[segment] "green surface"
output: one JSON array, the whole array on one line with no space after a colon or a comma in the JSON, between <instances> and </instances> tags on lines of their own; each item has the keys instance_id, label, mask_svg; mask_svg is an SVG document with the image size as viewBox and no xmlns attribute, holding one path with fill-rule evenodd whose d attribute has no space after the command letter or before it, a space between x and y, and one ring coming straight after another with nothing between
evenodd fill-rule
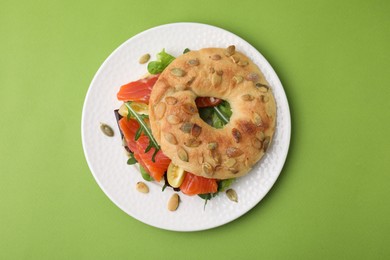
<instances>
[{"instance_id":1,"label":"green surface","mask_svg":"<svg viewBox=\"0 0 390 260\"><path fill-rule=\"evenodd\" d=\"M389 155L390 101L390 1L383 1L158 1L81 1L2 1L0 5L0 124L0 259L137 259L272 259L390 259L390 220L390 160ZM292 139L287 161L279 179L265 199L250 212L232 223L212 230L190 233L169 232L148 226L128 216L113 204L99 188L88 168L82 149L80 127L82 105L89 85L96 71L109 54L123 42L139 32L158 25L183 21L202 22L224 28L246 39L266 57L279 75L289 99L292 116Z\"/></svg>"}]
</instances>

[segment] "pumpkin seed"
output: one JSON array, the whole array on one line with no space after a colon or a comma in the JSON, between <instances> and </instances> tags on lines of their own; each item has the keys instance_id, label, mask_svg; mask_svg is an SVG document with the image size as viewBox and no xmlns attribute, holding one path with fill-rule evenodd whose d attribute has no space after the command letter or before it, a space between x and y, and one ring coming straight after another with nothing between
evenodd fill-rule
<instances>
[{"instance_id":1,"label":"pumpkin seed","mask_svg":"<svg viewBox=\"0 0 390 260\"><path fill-rule=\"evenodd\" d=\"M233 128L232 130L232 134L234 139L236 143L239 143L241 139L241 137L242 137L240 132L237 128Z\"/></svg>"},{"instance_id":2,"label":"pumpkin seed","mask_svg":"<svg viewBox=\"0 0 390 260\"><path fill-rule=\"evenodd\" d=\"M190 133L192 129L194 124L190 122L185 122L185 124L184 122L180 128L180 130L184 132L185 133Z\"/></svg>"},{"instance_id":3,"label":"pumpkin seed","mask_svg":"<svg viewBox=\"0 0 390 260\"><path fill-rule=\"evenodd\" d=\"M225 51L224 53L226 56L230 56L234 54L235 52L235 47L234 45L230 45Z\"/></svg>"},{"instance_id":4,"label":"pumpkin seed","mask_svg":"<svg viewBox=\"0 0 390 260\"><path fill-rule=\"evenodd\" d=\"M232 189L228 189L226 192L226 194L229 200L233 201L234 202L238 202L238 197L236 191Z\"/></svg>"},{"instance_id":5,"label":"pumpkin seed","mask_svg":"<svg viewBox=\"0 0 390 260\"><path fill-rule=\"evenodd\" d=\"M155 107L155 115L156 119L160 119L164 116L166 109L166 104L163 102L158 103Z\"/></svg>"},{"instance_id":6,"label":"pumpkin seed","mask_svg":"<svg viewBox=\"0 0 390 260\"><path fill-rule=\"evenodd\" d=\"M184 145L188 147L198 147L201 143L201 141L195 138L191 138L187 139L185 142L184 140Z\"/></svg>"},{"instance_id":7,"label":"pumpkin seed","mask_svg":"<svg viewBox=\"0 0 390 260\"><path fill-rule=\"evenodd\" d=\"M136 184L136 188L139 192L144 193L148 193L149 191L149 189L147 185L143 182L137 182Z\"/></svg>"},{"instance_id":8,"label":"pumpkin seed","mask_svg":"<svg viewBox=\"0 0 390 260\"><path fill-rule=\"evenodd\" d=\"M258 138L254 138L253 140L252 138L252 143L253 147L257 149L261 149L262 145L262 143Z\"/></svg>"},{"instance_id":9,"label":"pumpkin seed","mask_svg":"<svg viewBox=\"0 0 390 260\"><path fill-rule=\"evenodd\" d=\"M170 198L168 202L167 207L169 211L176 211L179 205L180 199L179 195L175 193L170 197Z\"/></svg>"},{"instance_id":10,"label":"pumpkin seed","mask_svg":"<svg viewBox=\"0 0 390 260\"><path fill-rule=\"evenodd\" d=\"M266 137L265 138L263 142L263 149L264 153L266 152L269 146L270 142L270 137L268 136Z\"/></svg>"},{"instance_id":11,"label":"pumpkin seed","mask_svg":"<svg viewBox=\"0 0 390 260\"><path fill-rule=\"evenodd\" d=\"M255 82L259 80L259 75L257 73L253 72L252 72L250 73L246 76L246 78L247 80Z\"/></svg>"},{"instance_id":12,"label":"pumpkin seed","mask_svg":"<svg viewBox=\"0 0 390 260\"><path fill-rule=\"evenodd\" d=\"M165 96L165 100L168 105L172 105L176 104L178 100L177 99L177 98L171 96L167 96L166 98Z\"/></svg>"},{"instance_id":13,"label":"pumpkin seed","mask_svg":"<svg viewBox=\"0 0 390 260\"><path fill-rule=\"evenodd\" d=\"M242 67L247 66L249 64L248 61L243 61L241 60L236 64Z\"/></svg>"},{"instance_id":14,"label":"pumpkin seed","mask_svg":"<svg viewBox=\"0 0 390 260\"><path fill-rule=\"evenodd\" d=\"M227 166L225 167L230 168L235 165L237 161L235 160L237 159L231 158L227 159L224 163L224 166Z\"/></svg>"},{"instance_id":15,"label":"pumpkin seed","mask_svg":"<svg viewBox=\"0 0 390 260\"><path fill-rule=\"evenodd\" d=\"M114 136L114 132L112 128L106 124L104 123L100 123L100 128L103 133L107 136L112 137Z\"/></svg>"},{"instance_id":16,"label":"pumpkin seed","mask_svg":"<svg viewBox=\"0 0 390 260\"><path fill-rule=\"evenodd\" d=\"M255 86L262 92L268 92L269 88L270 87L266 85L261 83L256 83Z\"/></svg>"},{"instance_id":17,"label":"pumpkin seed","mask_svg":"<svg viewBox=\"0 0 390 260\"><path fill-rule=\"evenodd\" d=\"M180 160L185 161L183 162L188 162L189 160L188 155L186 151L183 147L178 147L177 153Z\"/></svg>"},{"instance_id":18,"label":"pumpkin seed","mask_svg":"<svg viewBox=\"0 0 390 260\"><path fill-rule=\"evenodd\" d=\"M211 142L209 143L208 144L207 149L212 150L216 149L218 145L216 142Z\"/></svg>"},{"instance_id":19,"label":"pumpkin seed","mask_svg":"<svg viewBox=\"0 0 390 260\"><path fill-rule=\"evenodd\" d=\"M269 100L269 96L267 95L263 96L265 95L261 96L261 99L263 103L267 103Z\"/></svg>"},{"instance_id":20,"label":"pumpkin seed","mask_svg":"<svg viewBox=\"0 0 390 260\"><path fill-rule=\"evenodd\" d=\"M187 63L192 66L196 66L199 65L199 60L197 59L190 59L192 60L188 60Z\"/></svg>"},{"instance_id":21,"label":"pumpkin seed","mask_svg":"<svg viewBox=\"0 0 390 260\"><path fill-rule=\"evenodd\" d=\"M254 122L256 126L261 126L263 122L262 123L262 119L260 115L256 113L254 113Z\"/></svg>"},{"instance_id":22,"label":"pumpkin seed","mask_svg":"<svg viewBox=\"0 0 390 260\"><path fill-rule=\"evenodd\" d=\"M211 79L212 86L217 86L221 84L222 80L222 76L217 74L218 73L213 73Z\"/></svg>"},{"instance_id":23,"label":"pumpkin seed","mask_svg":"<svg viewBox=\"0 0 390 260\"><path fill-rule=\"evenodd\" d=\"M211 59L214 60L220 60L221 58L222 57L218 54L215 54L211 56Z\"/></svg>"},{"instance_id":24,"label":"pumpkin seed","mask_svg":"<svg viewBox=\"0 0 390 260\"><path fill-rule=\"evenodd\" d=\"M246 101L250 101L254 100L254 97L252 95L248 94L245 94L241 96L242 100Z\"/></svg>"},{"instance_id":25,"label":"pumpkin seed","mask_svg":"<svg viewBox=\"0 0 390 260\"><path fill-rule=\"evenodd\" d=\"M171 69L171 74L178 77L183 77L185 75L185 71L179 68L175 68Z\"/></svg>"},{"instance_id":26,"label":"pumpkin seed","mask_svg":"<svg viewBox=\"0 0 390 260\"><path fill-rule=\"evenodd\" d=\"M227 169L233 174L237 174L238 173L238 169L235 168L235 167L231 167Z\"/></svg>"},{"instance_id":27,"label":"pumpkin seed","mask_svg":"<svg viewBox=\"0 0 390 260\"><path fill-rule=\"evenodd\" d=\"M151 54L146 54L142 55L139 59L139 63L141 64L144 64L148 62L151 56L149 55Z\"/></svg>"},{"instance_id":28,"label":"pumpkin seed","mask_svg":"<svg viewBox=\"0 0 390 260\"><path fill-rule=\"evenodd\" d=\"M167 122L173 125L175 125L179 123L180 123L180 118L178 116L174 115L169 115L167 118Z\"/></svg>"},{"instance_id":29,"label":"pumpkin seed","mask_svg":"<svg viewBox=\"0 0 390 260\"><path fill-rule=\"evenodd\" d=\"M234 63L238 63L240 60L241 59L237 56L234 55L230 57Z\"/></svg>"},{"instance_id":30,"label":"pumpkin seed","mask_svg":"<svg viewBox=\"0 0 390 260\"><path fill-rule=\"evenodd\" d=\"M214 169L210 163L204 162L202 165L202 169L205 174L210 176L214 173Z\"/></svg>"},{"instance_id":31,"label":"pumpkin seed","mask_svg":"<svg viewBox=\"0 0 390 260\"><path fill-rule=\"evenodd\" d=\"M184 111L185 112L191 115L194 114L198 112L197 107L192 104L188 103L187 103L182 106Z\"/></svg>"},{"instance_id":32,"label":"pumpkin seed","mask_svg":"<svg viewBox=\"0 0 390 260\"><path fill-rule=\"evenodd\" d=\"M221 162L221 156L216 149L212 149L214 150L209 150L210 157L213 159L216 164L220 164Z\"/></svg>"},{"instance_id":33,"label":"pumpkin seed","mask_svg":"<svg viewBox=\"0 0 390 260\"><path fill-rule=\"evenodd\" d=\"M201 134L202 128L203 127L198 126L200 125L194 124L191 130L191 135L195 137L197 137Z\"/></svg>"},{"instance_id":34,"label":"pumpkin seed","mask_svg":"<svg viewBox=\"0 0 390 260\"><path fill-rule=\"evenodd\" d=\"M261 132L256 133L256 137L261 141L263 141L265 138L264 132L263 131L259 131Z\"/></svg>"},{"instance_id":35,"label":"pumpkin seed","mask_svg":"<svg viewBox=\"0 0 390 260\"><path fill-rule=\"evenodd\" d=\"M226 152L227 156L231 158L233 157L237 157L243 154L243 151L241 149L234 147L228 147L226 150Z\"/></svg>"},{"instance_id":36,"label":"pumpkin seed","mask_svg":"<svg viewBox=\"0 0 390 260\"><path fill-rule=\"evenodd\" d=\"M233 77L233 79L236 83L237 84L241 83L242 82L244 78L242 76L236 75Z\"/></svg>"},{"instance_id":37,"label":"pumpkin seed","mask_svg":"<svg viewBox=\"0 0 390 260\"><path fill-rule=\"evenodd\" d=\"M176 145L178 143L176 138L172 133L166 132L168 133L164 133L164 138L171 144Z\"/></svg>"}]
</instances>

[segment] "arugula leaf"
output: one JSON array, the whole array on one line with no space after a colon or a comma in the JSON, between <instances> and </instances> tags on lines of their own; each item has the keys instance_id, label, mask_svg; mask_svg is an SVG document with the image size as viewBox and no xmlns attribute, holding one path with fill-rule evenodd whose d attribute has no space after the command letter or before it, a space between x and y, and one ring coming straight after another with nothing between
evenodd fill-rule
<instances>
[{"instance_id":1,"label":"arugula leaf","mask_svg":"<svg viewBox=\"0 0 390 260\"><path fill-rule=\"evenodd\" d=\"M229 103L225 101L224 101L219 104L219 105L212 107L208 107L199 109L199 113L201 118L208 124L218 129L223 128L223 126L227 124L229 121L232 114L232 112Z\"/></svg>"},{"instance_id":2,"label":"arugula leaf","mask_svg":"<svg viewBox=\"0 0 390 260\"><path fill-rule=\"evenodd\" d=\"M140 165L139 164L141 174L144 180L148 181L152 181L154 180L146 170Z\"/></svg>"},{"instance_id":3,"label":"arugula leaf","mask_svg":"<svg viewBox=\"0 0 390 260\"><path fill-rule=\"evenodd\" d=\"M198 194L199 197L205 200L204 208L204 210L206 206L208 201L212 199L212 198L217 196L219 192L222 192L228 189L231 185L234 182L235 178L230 178L232 179L228 179L220 180L218 183L218 187L217 192L214 193Z\"/></svg>"},{"instance_id":4,"label":"arugula leaf","mask_svg":"<svg viewBox=\"0 0 390 260\"><path fill-rule=\"evenodd\" d=\"M145 153L149 151L152 147L155 148L154 152L152 156L152 161L155 162L155 156L160 149L160 147L157 142L154 138L151 131L145 122L144 119L148 117L147 115L141 115L134 111L132 107L130 106L131 102L132 101L129 101L125 103L125 104L128 110L128 117L132 116L137 120L140 125L140 127L137 131L136 133L135 140L139 140L138 139L141 135L141 133L145 133L148 136L149 140L149 144L145 150Z\"/></svg>"},{"instance_id":5,"label":"arugula leaf","mask_svg":"<svg viewBox=\"0 0 390 260\"><path fill-rule=\"evenodd\" d=\"M157 59L158 60L149 62L147 68L149 73L152 74L158 74L162 72L175 58L175 57L165 52L165 49L164 49L159 53L157 55Z\"/></svg>"}]
</instances>

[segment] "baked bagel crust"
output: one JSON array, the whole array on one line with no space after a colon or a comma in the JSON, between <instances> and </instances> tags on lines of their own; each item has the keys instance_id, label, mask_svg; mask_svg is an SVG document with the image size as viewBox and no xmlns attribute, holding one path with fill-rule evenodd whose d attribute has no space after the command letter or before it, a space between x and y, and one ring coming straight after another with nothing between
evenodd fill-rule
<instances>
[{"instance_id":1,"label":"baked bagel crust","mask_svg":"<svg viewBox=\"0 0 390 260\"><path fill-rule=\"evenodd\" d=\"M274 97L268 83L260 70L250 59L240 52L236 52L234 45L227 48L207 48L196 51L191 51L176 58L162 73L153 88L149 103L149 116L152 132L155 138L160 145L163 153L171 159L173 163L179 166L188 172L208 178L224 179L240 177L248 173L253 166L260 160L269 146L275 130L276 116L276 107ZM204 122L200 117L195 102L196 97L214 97L226 100L230 104L232 112L229 123L221 129L217 129Z\"/></svg>"}]
</instances>

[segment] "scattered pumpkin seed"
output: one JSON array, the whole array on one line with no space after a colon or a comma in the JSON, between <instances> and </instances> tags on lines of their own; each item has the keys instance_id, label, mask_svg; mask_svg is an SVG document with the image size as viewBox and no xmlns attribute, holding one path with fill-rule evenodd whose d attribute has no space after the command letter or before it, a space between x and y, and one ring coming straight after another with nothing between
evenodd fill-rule
<instances>
[{"instance_id":1,"label":"scattered pumpkin seed","mask_svg":"<svg viewBox=\"0 0 390 260\"><path fill-rule=\"evenodd\" d=\"M112 137L114 136L114 132L112 128L108 125L104 123L100 123L100 128L103 133L107 136Z\"/></svg>"},{"instance_id":2,"label":"scattered pumpkin seed","mask_svg":"<svg viewBox=\"0 0 390 260\"><path fill-rule=\"evenodd\" d=\"M240 60L240 58L238 56L234 55L230 57L234 63L238 63Z\"/></svg>"},{"instance_id":3,"label":"scattered pumpkin seed","mask_svg":"<svg viewBox=\"0 0 390 260\"><path fill-rule=\"evenodd\" d=\"M144 64L148 62L151 56L149 55L151 54L146 54L142 55L139 59L139 63L141 64Z\"/></svg>"},{"instance_id":4,"label":"scattered pumpkin seed","mask_svg":"<svg viewBox=\"0 0 390 260\"><path fill-rule=\"evenodd\" d=\"M227 191L226 189L226 194L229 200L230 200L237 203L238 201L238 197L236 191L233 189L228 189Z\"/></svg>"},{"instance_id":5,"label":"scattered pumpkin seed","mask_svg":"<svg viewBox=\"0 0 390 260\"><path fill-rule=\"evenodd\" d=\"M194 114L198 112L197 107L192 104L188 103L187 103L182 106L184 111L185 112L189 114Z\"/></svg>"},{"instance_id":6,"label":"scattered pumpkin seed","mask_svg":"<svg viewBox=\"0 0 390 260\"><path fill-rule=\"evenodd\" d=\"M240 60L237 64L242 67L247 66L249 64L248 61L244 61Z\"/></svg>"},{"instance_id":7,"label":"scattered pumpkin seed","mask_svg":"<svg viewBox=\"0 0 390 260\"><path fill-rule=\"evenodd\" d=\"M252 143L253 147L257 149L261 149L262 145L262 143L258 138L254 138L253 140L252 138Z\"/></svg>"},{"instance_id":8,"label":"scattered pumpkin seed","mask_svg":"<svg viewBox=\"0 0 390 260\"><path fill-rule=\"evenodd\" d=\"M149 189L147 185L143 182L137 182L136 184L136 188L139 192L144 193L148 193L149 191Z\"/></svg>"},{"instance_id":9,"label":"scattered pumpkin seed","mask_svg":"<svg viewBox=\"0 0 390 260\"><path fill-rule=\"evenodd\" d=\"M174 193L170 198L168 202L167 207L169 211L176 211L179 205L180 199L179 195L176 193Z\"/></svg>"},{"instance_id":10,"label":"scattered pumpkin seed","mask_svg":"<svg viewBox=\"0 0 390 260\"><path fill-rule=\"evenodd\" d=\"M225 167L230 168L235 165L237 161L235 160L237 159L231 158L227 159L224 163L224 166L227 166Z\"/></svg>"}]
</instances>

